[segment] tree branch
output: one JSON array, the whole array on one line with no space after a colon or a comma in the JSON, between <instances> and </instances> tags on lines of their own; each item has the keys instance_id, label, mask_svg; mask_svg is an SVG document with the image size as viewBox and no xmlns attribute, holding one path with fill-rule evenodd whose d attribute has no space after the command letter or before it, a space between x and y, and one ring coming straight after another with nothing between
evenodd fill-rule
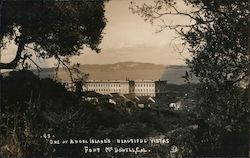
<instances>
[{"instance_id":1,"label":"tree branch","mask_svg":"<svg viewBox=\"0 0 250 158\"><path fill-rule=\"evenodd\" d=\"M30 56L26 57L36 66L38 72L41 72L41 68Z\"/></svg>"},{"instance_id":2,"label":"tree branch","mask_svg":"<svg viewBox=\"0 0 250 158\"><path fill-rule=\"evenodd\" d=\"M17 50L15 58L10 62L8 63L0 63L0 69L14 69L16 68L18 63L22 57L21 56L23 49L24 51L25 42L20 41L18 45L18 50Z\"/></svg>"},{"instance_id":3,"label":"tree branch","mask_svg":"<svg viewBox=\"0 0 250 158\"><path fill-rule=\"evenodd\" d=\"M241 81L247 77L248 77L248 73L245 74L245 75L232 82L232 84L235 84Z\"/></svg>"},{"instance_id":4,"label":"tree branch","mask_svg":"<svg viewBox=\"0 0 250 158\"><path fill-rule=\"evenodd\" d=\"M59 62L59 66L61 62L63 65L64 67L65 65L65 67L68 71L70 75L71 80L73 83L74 79L73 81L73 75L70 68L68 66L61 58L57 56L56 58L57 58Z\"/></svg>"}]
</instances>

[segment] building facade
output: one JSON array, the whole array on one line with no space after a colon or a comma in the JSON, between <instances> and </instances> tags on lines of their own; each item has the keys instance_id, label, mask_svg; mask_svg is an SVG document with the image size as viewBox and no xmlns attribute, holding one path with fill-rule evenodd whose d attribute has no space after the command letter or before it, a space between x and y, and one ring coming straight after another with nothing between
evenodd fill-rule
<instances>
[{"instance_id":1,"label":"building facade","mask_svg":"<svg viewBox=\"0 0 250 158\"><path fill-rule=\"evenodd\" d=\"M134 93L139 96L153 96L154 98L155 94L155 81L151 80L138 80L134 82L136 83L135 84Z\"/></svg>"},{"instance_id":2,"label":"building facade","mask_svg":"<svg viewBox=\"0 0 250 158\"><path fill-rule=\"evenodd\" d=\"M166 91L167 81L144 80L143 80L88 80L85 85L84 84L83 90L88 91L94 91L98 93L105 94L115 93L128 94L132 93L137 95L138 96L149 96L153 97L156 96L157 93L163 93Z\"/></svg>"},{"instance_id":3,"label":"building facade","mask_svg":"<svg viewBox=\"0 0 250 158\"><path fill-rule=\"evenodd\" d=\"M119 93L125 94L129 93L129 81L115 80L89 80L85 83L85 87L83 89L87 91L94 91L102 94Z\"/></svg>"}]
</instances>

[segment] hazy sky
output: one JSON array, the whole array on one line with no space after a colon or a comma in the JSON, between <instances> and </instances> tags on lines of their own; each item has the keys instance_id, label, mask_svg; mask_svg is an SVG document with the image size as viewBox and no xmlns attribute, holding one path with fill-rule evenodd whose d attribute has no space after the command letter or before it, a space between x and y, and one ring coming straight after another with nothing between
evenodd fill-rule
<instances>
[{"instance_id":1,"label":"hazy sky","mask_svg":"<svg viewBox=\"0 0 250 158\"><path fill-rule=\"evenodd\" d=\"M166 30L160 33L154 33L157 29L157 25L152 25L148 22L146 22L140 17L129 10L130 0L112 0L106 4L106 12L105 14L108 22L104 31L104 37L102 42L100 46L102 52L98 54L88 49L84 49L81 56L72 57L72 62L78 62L82 64L103 64L120 62L125 61L132 61L152 63L158 64L171 65L179 64L183 65L184 63L183 57L179 54L175 47L181 44L176 40L173 41L173 39L178 36L172 31ZM13 58L15 53L16 47L11 46L8 50L3 51L3 61L9 61ZM37 62L42 66L50 67L53 66L54 59L43 61ZM167 21L170 23L181 21L182 22L187 19L181 18L177 18L175 17ZM150 0L133 0L137 3L141 4L150 2Z\"/></svg>"},{"instance_id":2,"label":"hazy sky","mask_svg":"<svg viewBox=\"0 0 250 158\"><path fill-rule=\"evenodd\" d=\"M114 63L122 61L132 61L145 62L168 65L179 64L184 64L183 57L180 56L175 49L175 45L177 45L179 41L172 41L177 36L174 31L167 30L160 33L155 33L158 25L152 25L148 22L145 22L144 19L137 15L132 13L129 9L130 1L132 0L112 0L106 4L106 17L108 21L107 25L104 31L104 38L101 45L102 52L98 54L88 51L79 57L74 57L73 60L82 63L82 62L87 64L98 63L100 64L105 63ZM135 0L136 3L149 3L149 0L144 1L142 0Z\"/></svg>"}]
</instances>

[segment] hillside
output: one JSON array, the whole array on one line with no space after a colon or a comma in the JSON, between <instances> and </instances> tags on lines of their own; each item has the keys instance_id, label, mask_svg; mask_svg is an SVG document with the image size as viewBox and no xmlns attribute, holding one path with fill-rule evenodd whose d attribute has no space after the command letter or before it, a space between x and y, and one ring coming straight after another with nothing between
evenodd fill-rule
<instances>
[{"instance_id":1,"label":"hillside","mask_svg":"<svg viewBox=\"0 0 250 158\"><path fill-rule=\"evenodd\" d=\"M179 66L177 65L171 66L160 65L149 63L127 62L119 62L121 63L111 64L100 65L96 64L91 64L82 65L80 66L80 70L84 72L89 74L89 79L94 80L124 80L128 79L135 80L167 80L169 84L170 83L175 84L183 84L185 79L181 78L185 73L185 71L188 71L188 67L184 66ZM59 78L63 80L69 80L69 76L67 71L60 69L59 74ZM53 71L46 69L45 71L41 73L41 77L45 77L49 75L53 77Z\"/></svg>"}]
</instances>

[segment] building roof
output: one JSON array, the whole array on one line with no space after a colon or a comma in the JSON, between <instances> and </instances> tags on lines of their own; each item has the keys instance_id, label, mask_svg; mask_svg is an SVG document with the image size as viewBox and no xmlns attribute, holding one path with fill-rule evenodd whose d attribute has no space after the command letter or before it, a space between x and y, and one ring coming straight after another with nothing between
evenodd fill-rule
<instances>
[{"instance_id":1,"label":"building roof","mask_svg":"<svg viewBox=\"0 0 250 158\"><path fill-rule=\"evenodd\" d=\"M157 81L160 82L158 81L163 82L168 82L165 80L86 80L86 83L124 83L122 82L126 83L130 81L146 83L152 83Z\"/></svg>"},{"instance_id":2,"label":"building roof","mask_svg":"<svg viewBox=\"0 0 250 158\"><path fill-rule=\"evenodd\" d=\"M126 83L130 81L127 80L87 80L86 83Z\"/></svg>"},{"instance_id":3,"label":"building roof","mask_svg":"<svg viewBox=\"0 0 250 158\"><path fill-rule=\"evenodd\" d=\"M139 99L138 96L135 95L137 94L131 93L127 94L124 94L125 97L132 101L138 102L139 101L141 100Z\"/></svg>"},{"instance_id":4,"label":"building roof","mask_svg":"<svg viewBox=\"0 0 250 158\"><path fill-rule=\"evenodd\" d=\"M111 93L111 99L112 99L117 102L124 102L131 101L123 95L118 93Z\"/></svg>"},{"instance_id":5,"label":"building roof","mask_svg":"<svg viewBox=\"0 0 250 158\"><path fill-rule=\"evenodd\" d=\"M148 96L139 96L137 97L141 100L137 103L155 103L155 101L152 97Z\"/></svg>"}]
</instances>

